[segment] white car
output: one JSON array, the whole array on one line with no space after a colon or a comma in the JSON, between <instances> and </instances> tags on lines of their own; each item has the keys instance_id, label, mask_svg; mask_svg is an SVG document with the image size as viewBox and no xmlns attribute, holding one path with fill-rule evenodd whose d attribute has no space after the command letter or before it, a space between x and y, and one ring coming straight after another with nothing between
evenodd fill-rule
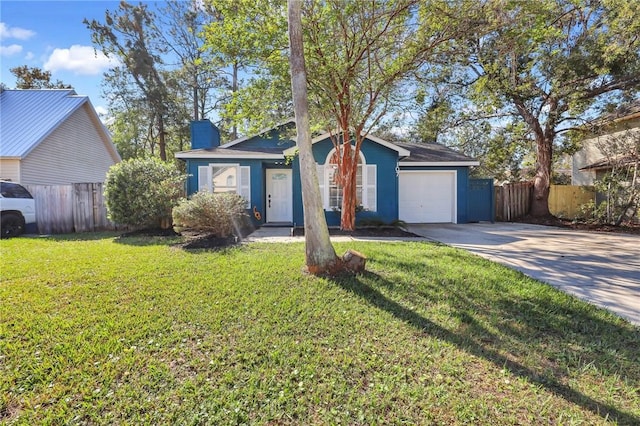
<instances>
[{"instance_id":1,"label":"white car","mask_svg":"<svg viewBox=\"0 0 640 426\"><path fill-rule=\"evenodd\" d=\"M0 212L1 216L0 233L0 238L8 238L18 236L28 230L31 232L35 232L37 228L36 223L36 217L35 202L32 196L27 189L17 183L6 181L0 181Z\"/></svg>"}]
</instances>

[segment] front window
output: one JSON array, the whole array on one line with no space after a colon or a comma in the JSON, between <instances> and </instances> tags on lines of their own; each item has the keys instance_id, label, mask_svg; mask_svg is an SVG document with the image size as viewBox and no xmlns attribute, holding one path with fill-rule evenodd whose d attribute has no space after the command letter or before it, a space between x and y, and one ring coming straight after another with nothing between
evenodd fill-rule
<instances>
[{"instance_id":1,"label":"front window","mask_svg":"<svg viewBox=\"0 0 640 426\"><path fill-rule=\"evenodd\" d=\"M209 164L208 166L198 166L198 190L203 191L217 193L236 193L242 196L247 202L247 208L249 208L251 203L250 178L250 166L241 166L237 164Z\"/></svg>"},{"instance_id":2,"label":"front window","mask_svg":"<svg viewBox=\"0 0 640 426\"><path fill-rule=\"evenodd\" d=\"M339 169L338 169L336 149L333 149L326 158L324 165L317 165L321 193L325 210L332 210L337 211L342 209L343 189L339 183L338 178ZM356 200L356 207L364 210L373 211L377 211L377 166L374 164L367 164L363 153L361 151L358 158L356 174L356 188L355 192Z\"/></svg>"},{"instance_id":3,"label":"front window","mask_svg":"<svg viewBox=\"0 0 640 426\"><path fill-rule=\"evenodd\" d=\"M327 168L327 175L329 195L329 208L332 210L340 210L342 206L343 188L339 185L338 178L339 171L338 170L338 165L331 161ZM359 158L356 174L356 206L361 206L362 204L363 178L362 180L362 165Z\"/></svg>"},{"instance_id":4,"label":"front window","mask_svg":"<svg viewBox=\"0 0 640 426\"><path fill-rule=\"evenodd\" d=\"M227 192L239 193L236 183L238 181L237 177L238 167L235 165L212 165L211 173L212 177L212 188L214 193Z\"/></svg>"}]
</instances>

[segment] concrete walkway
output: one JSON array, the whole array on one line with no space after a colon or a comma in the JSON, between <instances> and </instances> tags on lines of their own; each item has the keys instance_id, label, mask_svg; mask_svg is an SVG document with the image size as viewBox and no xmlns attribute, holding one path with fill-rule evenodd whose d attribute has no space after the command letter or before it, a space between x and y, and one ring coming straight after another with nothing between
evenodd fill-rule
<instances>
[{"instance_id":1,"label":"concrete walkway","mask_svg":"<svg viewBox=\"0 0 640 426\"><path fill-rule=\"evenodd\" d=\"M244 242L257 242L278 243L301 242L305 241L304 236L291 236L291 228L285 227L260 227L244 239ZM365 241L393 242L406 241L424 241L424 237L371 237L347 236L330 236L331 242Z\"/></svg>"},{"instance_id":2,"label":"concrete walkway","mask_svg":"<svg viewBox=\"0 0 640 426\"><path fill-rule=\"evenodd\" d=\"M540 280L598 306L608 309L635 324L640 326L640 236L623 234L583 232L546 226L512 223L478 223L474 224L444 224L412 225L409 230L428 239L467 250L520 271L529 276Z\"/></svg>"}]
</instances>

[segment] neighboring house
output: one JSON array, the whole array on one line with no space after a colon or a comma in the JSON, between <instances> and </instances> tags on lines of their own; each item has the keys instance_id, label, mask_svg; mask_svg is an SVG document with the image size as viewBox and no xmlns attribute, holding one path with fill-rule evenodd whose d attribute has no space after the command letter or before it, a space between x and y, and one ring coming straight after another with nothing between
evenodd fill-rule
<instances>
[{"instance_id":1,"label":"neighboring house","mask_svg":"<svg viewBox=\"0 0 640 426\"><path fill-rule=\"evenodd\" d=\"M108 132L100 120L88 97L77 95L74 90L64 89L54 90L3 90L0 94L0 178L24 184L35 185L59 185L77 183L104 182L108 168L121 160Z\"/></svg>"},{"instance_id":2,"label":"neighboring house","mask_svg":"<svg viewBox=\"0 0 640 426\"><path fill-rule=\"evenodd\" d=\"M389 142L369 134L362 144L357 182L357 197L360 208L356 220L376 219L389 223L399 219L409 223L464 223L469 220L468 211L469 168L480 164L475 160L438 144L413 144ZM299 164L294 141L285 136L295 128L295 123L290 121L256 136L244 137L220 146L219 130L207 120L191 123L192 150L177 153L176 157L185 161L188 175L187 193L192 194L198 191L235 192L244 196L256 224L304 225ZM313 149L328 226L337 226L340 222L341 190L333 182L335 167L332 160L335 150L328 133L313 138Z\"/></svg>"},{"instance_id":3,"label":"neighboring house","mask_svg":"<svg viewBox=\"0 0 640 426\"><path fill-rule=\"evenodd\" d=\"M611 149L612 143L618 143L622 140L630 141L633 137L637 144L640 139L640 99L620 108L615 112L602 117L598 121L601 132L584 140L582 147L572 158L572 184L583 186L593 185L596 180L602 178L612 167L611 160L612 156L607 156L604 150ZM634 160L632 152L626 150L614 158L615 162L620 165L627 161L631 164Z\"/></svg>"}]
</instances>

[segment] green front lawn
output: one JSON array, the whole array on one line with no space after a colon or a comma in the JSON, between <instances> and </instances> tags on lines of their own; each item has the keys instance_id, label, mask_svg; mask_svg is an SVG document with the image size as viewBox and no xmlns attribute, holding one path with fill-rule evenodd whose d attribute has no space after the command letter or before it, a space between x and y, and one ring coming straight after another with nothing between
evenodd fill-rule
<instances>
[{"instance_id":1,"label":"green front lawn","mask_svg":"<svg viewBox=\"0 0 640 426\"><path fill-rule=\"evenodd\" d=\"M640 331L624 321L515 272L459 250L429 243L336 243L339 253L351 247L368 255L368 273L355 278L331 280L302 275L304 248L301 244L251 244L221 251L183 251L165 238L117 238L107 233L51 238L23 238L0 241L0 423L19 424L564 424L640 424Z\"/></svg>"}]
</instances>

